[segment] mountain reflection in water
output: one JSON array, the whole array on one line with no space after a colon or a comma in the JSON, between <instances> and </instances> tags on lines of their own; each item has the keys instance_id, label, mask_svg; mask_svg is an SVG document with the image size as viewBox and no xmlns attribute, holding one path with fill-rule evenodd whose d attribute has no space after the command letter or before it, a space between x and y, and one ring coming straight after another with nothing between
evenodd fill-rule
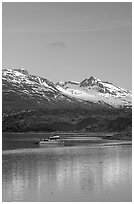
<instances>
[{"instance_id":1,"label":"mountain reflection in water","mask_svg":"<svg viewBox=\"0 0 134 204\"><path fill-rule=\"evenodd\" d=\"M116 201L132 201L132 176L131 157L132 155L131 146L105 147L91 148L87 147L68 147L39 149L27 151L16 150L15 152L11 151L3 153L3 201L52 201L50 202L59 201L67 202L72 201L94 201L99 202L105 201L109 202Z\"/></svg>"}]
</instances>

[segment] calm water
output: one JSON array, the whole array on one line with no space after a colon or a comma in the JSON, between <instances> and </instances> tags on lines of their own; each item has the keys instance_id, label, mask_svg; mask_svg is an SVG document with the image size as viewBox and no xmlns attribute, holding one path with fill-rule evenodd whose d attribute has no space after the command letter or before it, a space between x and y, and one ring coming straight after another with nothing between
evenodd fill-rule
<instances>
[{"instance_id":1,"label":"calm water","mask_svg":"<svg viewBox=\"0 0 134 204\"><path fill-rule=\"evenodd\" d=\"M99 202L105 201L109 202L119 201L121 202L126 201L128 202L132 200L132 166L131 168L132 151L131 146L117 146L109 147L96 145L92 145L86 146L61 147L47 148L21 148L12 150L8 149L3 150L3 201L52 201L50 202L59 201L77 201L94 201Z\"/></svg>"}]
</instances>

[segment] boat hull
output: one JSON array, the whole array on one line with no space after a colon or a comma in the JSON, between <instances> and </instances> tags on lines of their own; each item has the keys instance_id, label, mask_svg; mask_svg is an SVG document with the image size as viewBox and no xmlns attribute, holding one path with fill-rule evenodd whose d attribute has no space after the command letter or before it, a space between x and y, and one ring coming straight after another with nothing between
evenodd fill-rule
<instances>
[{"instance_id":1,"label":"boat hull","mask_svg":"<svg viewBox=\"0 0 134 204\"><path fill-rule=\"evenodd\" d=\"M63 146L64 144L64 142L62 141L40 141L39 144L41 146Z\"/></svg>"}]
</instances>

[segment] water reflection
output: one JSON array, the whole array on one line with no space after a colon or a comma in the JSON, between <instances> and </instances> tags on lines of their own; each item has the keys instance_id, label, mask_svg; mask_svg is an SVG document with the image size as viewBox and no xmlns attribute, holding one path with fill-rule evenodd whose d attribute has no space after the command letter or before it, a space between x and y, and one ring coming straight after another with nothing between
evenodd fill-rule
<instances>
[{"instance_id":1,"label":"water reflection","mask_svg":"<svg viewBox=\"0 0 134 204\"><path fill-rule=\"evenodd\" d=\"M38 149L35 151L28 153L21 152L12 154L3 154L3 201L77 201L131 201L131 147L98 148L78 147L65 147L61 148L46 149L42 150Z\"/></svg>"}]
</instances>

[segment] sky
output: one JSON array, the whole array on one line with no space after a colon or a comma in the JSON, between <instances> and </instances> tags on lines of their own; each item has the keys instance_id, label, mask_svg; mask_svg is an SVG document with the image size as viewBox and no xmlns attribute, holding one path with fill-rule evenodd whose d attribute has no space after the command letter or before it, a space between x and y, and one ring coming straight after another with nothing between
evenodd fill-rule
<instances>
[{"instance_id":1,"label":"sky","mask_svg":"<svg viewBox=\"0 0 134 204\"><path fill-rule=\"evenodd\" d=\"M104 81L108 81L125 89L131 90L132 82L132 2L126 2L61 2L4 2L2 5L2 68L22 68L27 70L31 74L44 77L54 82L71 80L76 81L81 81L92 76L100 79Z\"/></svg>"}]
</instances>

